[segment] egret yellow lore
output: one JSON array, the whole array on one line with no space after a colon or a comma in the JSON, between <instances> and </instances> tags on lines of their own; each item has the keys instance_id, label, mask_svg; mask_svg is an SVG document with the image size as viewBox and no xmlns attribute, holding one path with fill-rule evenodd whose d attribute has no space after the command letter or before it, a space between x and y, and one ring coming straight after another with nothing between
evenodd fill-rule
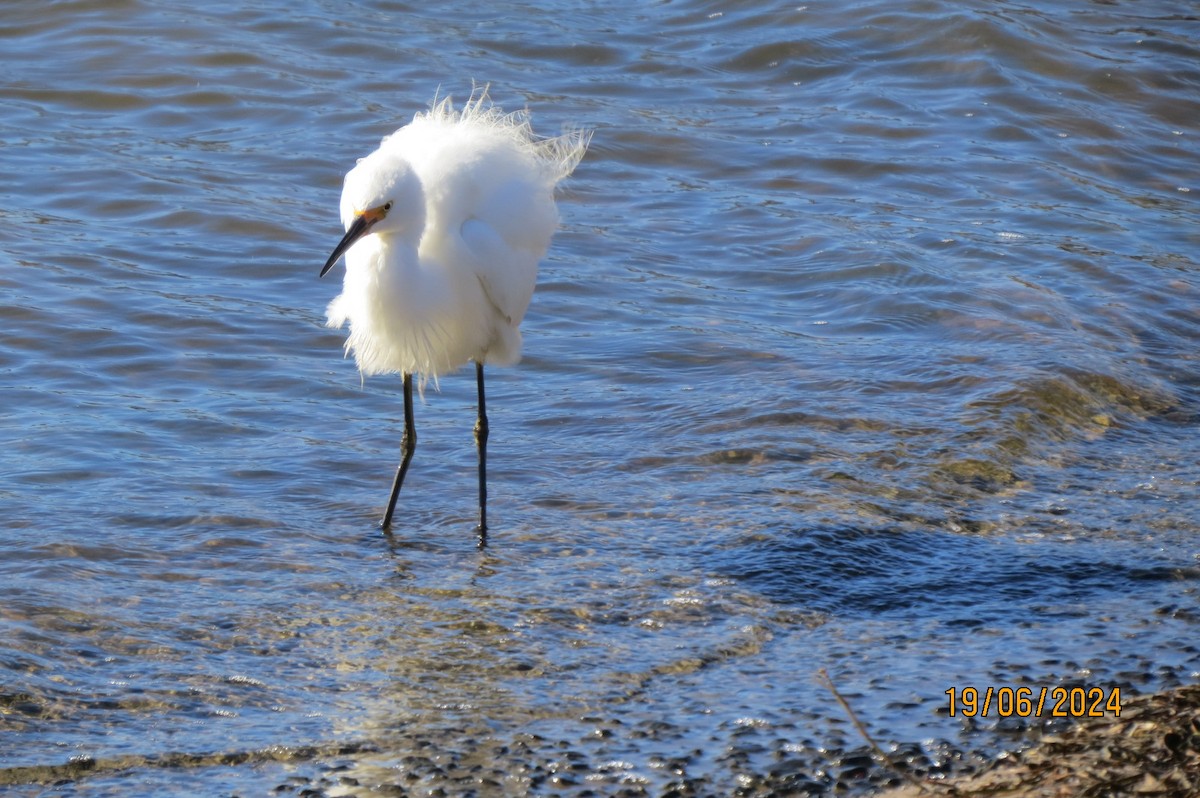
<instances>
[{"instance_id":1,"label":"egret yellow lore","mask_svg":"<svg viewBox=\"0 0 1200 798\"><path fill-rule=\"evenodd\" d=\"M558 223L554 187L574 170L588 146L591 131L573 130L551 139L534 136L526 112L506 114L490 102L486 90L476 92L459 110L445 97L388 137L346 174L339 209L345 233L320 271L322 277L344 256L345 274L342 292L327 306L327 326L350 326L345 351L353 353L361 374L402 374L404 417L401 456L382 524L388 530L416 444L412 395L414 374L422 385L471 361L475 364L478 399L475 439L478 450L479 530L481 544L486 538L486 447L488 435L483 366L514 364L521 355L520 325L532 297L538 267Z\"/></svg>"}]
</instances>

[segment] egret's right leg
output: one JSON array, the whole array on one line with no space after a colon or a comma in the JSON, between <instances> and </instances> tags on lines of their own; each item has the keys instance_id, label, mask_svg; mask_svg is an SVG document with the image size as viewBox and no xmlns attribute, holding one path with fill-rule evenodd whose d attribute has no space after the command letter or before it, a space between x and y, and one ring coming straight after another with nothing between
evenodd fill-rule
<instances>
[{"instance_id":1,"label":"egret's right leg","mask_svg":"<svg viewBox=\"0 0 1200 798\"><path fill-rule=\"evenodd\" d=\"M381 524L384 530L390 529L392 519L400 490L414 452L416 443L416 434L413 420L412 377L411 373L404 373L403 380L404 429L401 445L402 459L396 474L386 512Z\"/></svg>"},{"instance_id":2,"label":"egret's right leg","mask_svg":"<svg viewBox=\"0 0 1200 798\"><path fill-rule=\"evenodd\" d=\"M486 509L487 494L486 481L486 450L489 433L489 428L486 410L484 376L483 366L482 362L476 362L478 405L478 416L474 431L478 452L479 521L477 529L479 537L479 544L481 548L486 545L487 532Z\"/></svg>"}]
</instances>

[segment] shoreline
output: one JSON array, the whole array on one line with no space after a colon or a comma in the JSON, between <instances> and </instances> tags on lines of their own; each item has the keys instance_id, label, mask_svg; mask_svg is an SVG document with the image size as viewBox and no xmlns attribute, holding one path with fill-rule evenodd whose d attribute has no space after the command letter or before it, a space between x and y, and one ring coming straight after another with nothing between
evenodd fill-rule
<instances>
[{"instance_id":1,"label":"shoreline","mask_svg":"<svg viewBox=\"0 0 1200 798\"><path fill-rule=\"evenodd\" d=\"M1200 794L1200 683L1132 697L1123 706L1119 715L1083 720L1057 732L1047 734L1027 748L1001 754L979 771L890 788L874 793L875 798L915 798L946 795L971 798L1069 798L1073 796L1138 796L1142 798L1194 798Z\"/></svg>"},{"instance_id":2,"label":"shoreline","mask_svg":"<svg viewBox=\"0 0 1200 798\"><path fill-rule=\"evenodd\" d=\"M482 729L441 739L419 731L400 736L405 743L395 748L364 742L206 754L179 753L94 759L82 754L65 763L0 769L0 786L57 786L85 782L102 791L140 771L180 770L198 772L240 767L279 768L272 794L322 798L388 795L524 796L529 795L699 798L710 795L762 798L778 796L868 796L872 798L1075 798L1079 796L1147 798L1196 798L1200 793L1200 683L1129 697L1118 713L1062 725L1056 721L1032 725L1014 737L1012 749L992 755L944 741L893 744L873 751L874 743L795 750L786 737L760 738L753 726L718 744L716 756L729 768L724 775L696 772L705 755L701 750L650 760L656 778L581 742L522 733L501 740ZM642 732L598 721L605 731L590 742L627 734L631 740ZM663 752L671 750L670 728L655 736Z\"/></svg>"}]
</instances>

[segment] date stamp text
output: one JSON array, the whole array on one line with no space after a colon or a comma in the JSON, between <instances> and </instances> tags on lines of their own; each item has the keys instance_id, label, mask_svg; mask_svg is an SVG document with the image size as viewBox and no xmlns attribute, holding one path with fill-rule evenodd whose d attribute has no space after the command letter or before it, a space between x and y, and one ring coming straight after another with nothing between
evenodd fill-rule
<instances>
[{"instance_id":1,"label":"date stamp text","mask_svg":"<svg viewBox=\"0 0 1200 798\"><path fill-rule=\"evenodd\" d=\"M1056 718L1119 717L1121 710L1120 687L1103 688L1097 687L1003 687L990 686L978 688L974 687L950 688L946 692L950 717L962 716L971 718L1004 717L1047 717Z\"/></svg>"}]
</instances>

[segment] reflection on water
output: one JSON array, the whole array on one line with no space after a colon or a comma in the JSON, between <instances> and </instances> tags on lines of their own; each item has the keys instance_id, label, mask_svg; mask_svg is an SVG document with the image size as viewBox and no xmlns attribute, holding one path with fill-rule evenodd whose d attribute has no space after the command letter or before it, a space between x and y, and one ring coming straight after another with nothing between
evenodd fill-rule
<instances>
[{"instance_id":1,"label":"reflection on water","mask_svg":"<svg viewBox=\"0 0 1200 798\"><path fill-rule=\"evenodd\" d=\"M3 37L0 138L0 362L8 412L0 455L0 786L17 791L120 792L132 777L150 793L300 792L661 793L864 791L890 776L863 763L862 740L814 674L824 667L876 735L926 772L1023 740L1024 724L967 728L941 711L945 689L972 684L1120 684L1141 691L1196 680L1196 354L1196 47L1189 6L877 4L732 9L692 1L658 8L411 8L378 2L349 15L310 5L237 10L79 2L9 12ZM491 546L474 549L473 381L448 375L416 408L422 437L391 538L375 527L400 450L399 379L360 379L321 319L331 287L318 281L346 165L441 91L464 97L474 76L506 107L528 106L540 131L573 124L597 129L591 151L561 196L562 224L525 325L526 360L489 378Z\"/></svg>"}]
</instances>

